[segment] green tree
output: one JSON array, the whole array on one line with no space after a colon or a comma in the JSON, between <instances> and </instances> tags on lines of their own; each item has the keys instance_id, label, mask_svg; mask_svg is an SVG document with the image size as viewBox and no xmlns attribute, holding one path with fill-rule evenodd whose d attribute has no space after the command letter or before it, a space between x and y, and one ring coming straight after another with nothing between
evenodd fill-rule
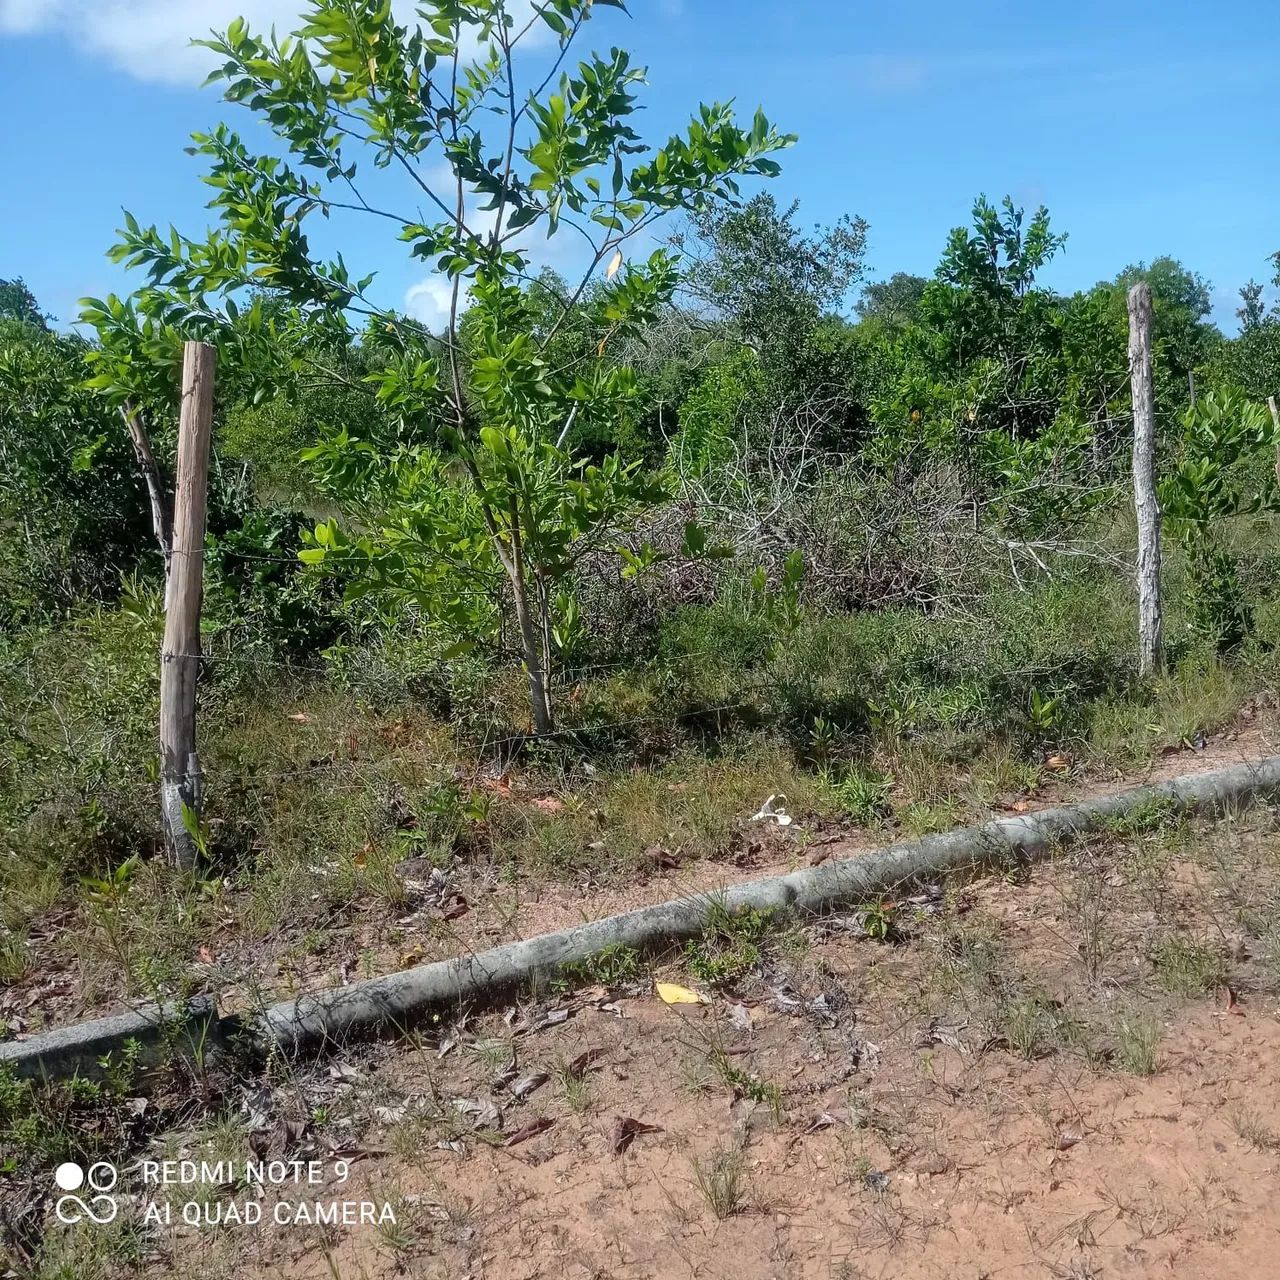
<instances>
[{"instance_id":1,"label":"green tree","mask_svg":"<svg viewBox=\"0 0 1280 1280\"><path fill-rule=\"evenodd\" d=\"M807 234L797 226L798 201L781 211L772 195L764 192L740 207L711 205L693 214L690 231L675 238L687 261L684 286L693 299L730 324L735 335L752 347L765 363L795 363L824 313L837 309L862 280L867 224L861 219L846 215L833 224Z\"/></svg>"},{"instance_id":2,"label":"green tree","mask_svg":"<svg viewBox=\"0 0 1280 1280\"><path fill-rule=\"evenodd\" d=\"M124 431L110 406L86 388L85 342L12 319L0 320L0 626L15 626L21 621L68 611L85 598L109 598L119 589L120 576L136 568L152 547L146 520L146 501Z\"/></svg>"},{"instance_id":3,"label":"green tree","mask_svg":"<svg viewBox=\"0 0 1280 1280\"><path fill-rule=\"evenodd\" d=\"M1253 612L1239 580L1237 559L1223 533L1224 520L1278 507L1273 455L1277 442L1276 428L1269 411L1231 390L1210 392L1184 413L1182 438L1176 460L1158 485L1161 507L1171 530L1187 546L1192 579L1191 610L1194 623L1223 653L1239 645L1253 629Z\"/></svg>"},{"instance_id":4,"label":"green tree","mask_svg":"<svg viewBox=\"0 0 1280 1280\"><path fill-rule=\"evenodd\" d=\"M20 321L46 330L48 317L41 309L36 299L21 277L10 280L0 279L0 318Z\"/></svg>"},{"instance_id":5,"label":"green tree","mask_svg":"<svg viewBox=\"0 0 1280 1280\"><path fill-rule=\"evenodd\" d=\"M900 271L892 274L887 280L870 282L864 288L857 306L858 315L863 321L880 322L893 329L898 329L912 322L917 318L920 301L929 282L927 278Z\"/></svg>"},{"instance_id":6,"label":"green tree","mask_svg":"<svg viewBox=\"0 0 1280 1280\"><path fill-rule=\"evenodd\" d=\"M1252 280L1239 290L1241 305L1237 310L1236 314L1241 324L1241 328L1246 331L1263 323L1266 315L1266 308L1263 299L1264 288L1262 284Z\"/></svg>"},{"instance_id":7,"label":"green tree","mask_svg":"<svg viewBox=\"0 0 1280 1280\"><path fill-rule=\"evenodd\" d=\"M692 322L689 332L700 358L698 374L680 400L680 433L690 438L675 441L675 453L683 465L694 459L706 467L732 432L746 440L748 460L776 446L780 422L801 418L814 447L846 444L852 409L847 351L832 340L831 327L844 325L838 314L862 278L866 231L864 220L846 215L830 225L806 231L798 224L798 203L782 208L765 192L740 207L717 206L694 214L687 228L673 239L687 264L682 295ZM719 445L710 448L710 431L721 433Z\"/></svg>"},{"instance_id":8,"label":"green tree","mask_svg":"<svg viewBox=\"0 0 1280 1280\"><path fill-rule=\"evenodd\" d=\"M1174 258L1167 255L1126 267L1114 280L1115 304L1118 311L1123 305L1129 289L1140 280L1146 281L1152 290L1157 380L1157 407L1167 416L1173 415L1194 393L1196 373L1209 361L1221 336L1208 319L1212 304L1212 288L1209 282Z\"/></svg>"},{"instance_id":9,"label":"green tree","mask_svg":"<svg viewBox=\"0 0 1280 1280\"><path fill-rule=\"evenodd\" d=\"M1010 442L1035 441L1054 426L1058 415L1062 382L1061 300L1037 285L1038 272L1062 249L1067 237L1053 232L1047 210L1041 208L1029 219L1007 196L998 208L981 195L974 203L970 226L952 229L934 278L921 289L914 321L898 329L881 329L893 352L876 360L879 370L871 407L878 433L872 450L881 465L893 466L923 451L944 453L966 477L975 501L983 502L1011 465Z\"/></svg>"},{"instance_id":10,"label":"green tree","mask_svg":"<svg viewBox=\"0 0 1280 1280\"><path fill-rule=\"evenodd\" d=\"M292 160L257 154L226 124L196 136L194 150L208 161L219 227L201 241L127 221L115 257L150 273L136 308L156 325L219 325L235 319L235 299L265 286L289 299L302 318L339 329L359 317L387 336L387 354L369 374L385 412L411 426L406 439L433 438L386 455L344 429L311 453L327 483L360 517L317 527L308 561L336 558L362 574L361 589L401 598L468 644L511 621L528 677L533 723L540 734L555 727L548 671L557 651L557 632L574 612L562 589L573 564L662 492L616 452L597 464L585 464L564 446L575 424L616 419L635 394L635 376L605 357L609 347L652 320L672 296L677 276L669 253L628 262L626 248L672 210L701 211L738 198L740 178L777 173L772 154L790 144L759 112L745 129L724 104L701 105L684 132L651 151L631 126L643 73L621 49L590 55L565 71L570 49L588 18L621 0L544 0L519 20L505 0L430 0L418 7L422 25L400 25L388 0L312 0L292 38L256 37L240 19L207 43L223 61L213 78L282 140ZM308 231L316 216L384 227L448 283L448 319L439 334L379 304L339 254L327 261L314 249ZM539 334L530 293L530 243L535 231L582 244L583 270L568 302L585 304L594 344L566 369L548 359L560 322ZM532 33L549 29L557 45L550 55L522 56ZM506 584L501 598L494 590L495 569Z\"/></svg>"},{"instance_id":11,"label":"green tree","mask_svg":"<svg viewBox=\"0 0 1280 1280\"><path fill-rule=\"evenodd\" d=\"M957 365L979 357L996 356L1006 360L1024 358L1044 319L1051 296L1036 288L1037 273L1065 246L1067 235L1052 233L1048 210L1041 205L1024 228L1025 214L1007 195L998 209L980 195L973 207L971 228L957 227L951 232L933 283L922 293L921 310L924 321L943 335Z\"/></svg>"}]
</instances>

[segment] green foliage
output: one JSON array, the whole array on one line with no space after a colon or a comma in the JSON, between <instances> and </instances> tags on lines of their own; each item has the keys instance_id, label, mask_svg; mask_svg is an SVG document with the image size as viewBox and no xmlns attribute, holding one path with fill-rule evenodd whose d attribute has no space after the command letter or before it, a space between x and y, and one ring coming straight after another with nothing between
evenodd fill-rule
<instances>
[{"instance_id":1,"label":"green foliage","mask_svg":"<svg viewBox=\"0 0 1280 1280\"><path fill-rule=\"evenodd\" d=\"M727 910L719 900L712 900L702 937L686 945L684 959L686 966L696 980L715 986L729 985L742 979L757 967L768 950L776 945L785 926L774 911L745 908L735 913Z\"/></svg>"},{"instance_id":2,"label":"green foliage","mask_svg":"<svg viewBox=\"0 0 1280 1280\"><path fill-rule=\"evenodd\" d=\"M802 617L801 592L805 574L803 554L798 550L793 550L786 556L776 583L771 583L767 569L762 565L756 567L751 576L750 587L753 610L768 623L780 641L795 633L801 625Z\"/></svg>"},{"instance_id":3,"label":"green foliage","mask_svg":"<svg viewBox=\"0 0 1280 1280\"><path fill-rule=\"evenodd\" d=\"M79 601L113 597L121 576L146 561L154 551L145 492L137 474L125 429L117 414L82 385L87 375L85 344L18 321L0 319L0 626L13 627L22 621L66 613Z\"/></svg>"},{"instance_id":4,"label":"green foliage","mask_svg":"<svg viewBox=\"0 0 1280 1280\"><path fill-rule=\"evenodd\" d=\"M741 349L706 369L679 406L679 430L671 444L670 465L680 476L701 477L715 471L732 457L739 435L747 424L749 411L757 404L763 390L763 380L757 355L748 349Z\"/></svg>"},{"instance_id":5,"label":"green foliage","mask_svg":"<svg viewBox=\"0 0 1280 1280\"><path fill-rule=\"evenodd\" d=\"M898 936L898 920L899 910L896 904L882 898L863 905L857 912L862 928L867 937L880 942L894 941Z\"/></svg>"},{"instance_id":6,"label":"green foliage","mask_svg":"<svg viewBox=\"0 0 1280 1280\"><path fill-rule=\"evenodd\" d=\"M38 302L21 277L10 280L0 279L0 321L11 320L20 322L42 330L47 329L48 316L41 308Z\"/></svg>"},{"instance_id":7,"label":"green foliage","mask_svg":"<svg viewBox=\"0 0 1280 1280\"><path fill-rule=\"evenodd\" d=\"M915 321L918 317L920 302L929 283L927 278L903 272L895 272L886 281L873 281L865 285L857 307L861 320L878 322L890 328L901 328Z\"/></svg>"},{"instance_id":8,"label":"green foliage","mask_svg":"<svg viewBox=\"0 0 1280 1280\"><path fill-rule=\"evenodd\" d=\"M623 944L610 944L588 960L573 968L566 976L572 981L600 986L611 991L642 982L647 972L643 958L637 950Z\"/></svg>"},{"instance_id":9,"label":"green foliage","mask_svg":"<svg viewBox=\"0 0 1280 1280\"><path fill-rule=\"evenodd\" d=\"M370 483L386 452L346 423L319 448L328 487L367 516L371 491L384 500L379 516L351 538L333 521L317 530L307 560L318 564L333 555L362 580L357 588L411 601L455 630L462 644L491 639L499 611L518 636L537 730L553 728L548 672L555 659L553 602L576 559L634 512L661 499L663 491L615 453L586 467L564 446L571 430L618 418L636 392L631 370L604 358L607 349L652 321L675 289L674 263L664 251L628 263L622 248L673 208L702 213L737 197L739 178L777 173L771 154L790 144L759 112L744 130L724 104L702 105L684 133L649 151L631 126L643 73L619 48L581 61L542 93L520 101L514 89L522 42L535 27L549 27L564 57L593 9L590 0L555 0L521 28L501 0L437 0L419 8L422 26L400 26L389 7L312 0L297 31L284 41L253 36L241 19L206 43L224 60L212 78L269 125L300 167L254 153L225 124L194 138L194 150L208 161L220 227L201 241L142 227L129 215L114 257L150 275L132 310L112 299L88 310L102 337L101 388L138 399L129 353L141 350L152 367L172 365L172 332L179 323L250 341L271 324L255 291L267 287L288 300L297 315L338 333L352 313L366 315L391 338L385 360L367 373L381 407L414 441L435 440L391 456L394 484ZM325 262L312 251L307 220L339 207L391 222L412 256L435 266L452 293L444 338L370 300L371 276L354 279L341 256ZM558 321L541 331L528 287L527 233L536 227L553 236L564 225L591 244L589 268L572 296L596 342L565 368L555 362ZM436 222L371 206L362 193L366 165L404 173L410 200L426 197ZM467 480L463 497L443 496L447 457ZM436 187L422 163L430 151L449 168L450 180ZM511 609L470 568L477 560L482 578L500 569ZM467 195L484 205L480 222L468 214ZM487 608L471 603L476 589L487 595ZM496 139L481 131L497 117Z\"/></svg>"},{"instance_id":10,"label":"green foliage","mask_svg":"<svg viewBox=\"0 0 1280 1280\"><path fill-rule=\"evenodd\" d=\"M1253 614L1240 584L1236 557L1221 538L1222 522L1230 518L1275 509L1277 501L1276 475L1271 463L1278 442L1275 423L1267 410L1230 391L1208 393L1186 412L1178 457L1159 484L1159 496L1170 530L1188 547L1192 584L1192 620L1199 631L1211 639L1221 653L1237 648L1253 629Z\"/></svg>"},{"instance_id":11,"label":"green foliage","mask_svg":"<svg viewBox=\"0 0 1280 1280\"><path fill-rule=\"evenodd\" d=\"M864 767L852 767L841 776L830 778L828 784L836 801L844 813L860 824L869 825L887 816L890 811L889 799L892 787L892 780Z\"/></svg>"},{"instance_id":12,"label":"green foliage","mask_svg":"<svg viewBox=\"0 0 1280 1280\"><path fill-rule=\"evenodd\" d=\"M239 525L209 536L205 558L204 624L213 646L245 661L260 649L264 654L310 659L356 629L360 620L344 607L342 578L335 572L322 576L308 573L297 552L311 531L308 519L296 512L265 507L245 512Z\"/></svg>"},{"instance_id":13,"label":"green foliage","mask_svg":"<svg viewBox=\"0 0 1280 1280\"><path fill-rule=\"evenodd\" d=\"M1210 328L1203 323L1211 310L1211 284L1172 257L1160 256L1148 263L1141 262L1127 267L1116 276L1115 287L1124 295L1140 279L1148 284L1152 293L1157 350L1167 358L1162 362L1166 367L1171 363L1183 378L1203 362L1209 351Z\"/></svg>"},{"instance_id":14,"label":"green foliage","mask_svg":"<svg viewBox=\"0 0 1280 1280\"><path fill-rule=\"evenodd\" d=\"M1251 399L1263 401L1270 395L1276 395L1280 382L1280 314L1272 313L1256 323L1245 327L1237 338L1219 345L1209 364L1210 379L1218 385L1235 388Z\"/></svg>"},{"instance_id":15,"label":"green foliage","mask_svg":"<svg viewBox=\"0 0 1280 1280\"><path fill-rule=\"evenodd\" d=\"M890 473L918 468L922 457L944 458L959 470L977 511L1018 537L1040 537L1047 528L1078 522L1112 497L1109 484L1097 472L1113 442L1106 437L1123 388L1125 330L1116 328L1110 304L1084 299L1061 300L1037 284L1038 273L1064 248L1066 236L1052 231L1048 211L1041 207L1030 219L1006 197L999 209L979 196L970 226L952 230L934 279L917 287L910 277L888 282L908 300L890 320L875 310L892 294L870 296L862 325L868 345L866 399L877 430L868 456Z\"/></svg>"},{"instance_id":16,"label":"green foliage","mask_svg":"<svg viewBox=\"0 0 1280 1280\"><path fill-rule=\"evenodd\" d=\"M320 381L299 377L293 385L280 386L270 397L240 400L229 405L221 431L221 445L227 456L250 466L255 490L266 499L285 502L314 501L317 481L302 454L343 429L358 438L379 441L386 425L370 388L329 380Z\"/></svg>"},{"instance_id":17,"label":"green foliage","mask_svg":"<svg viewBox=\"0 0 1280 1280\"><path fill-rule=\"evenodd\" d=\"M691 234L676 238L689 257L685 286L692 296L730 324L733 333L758 355L769 377L786 380L797 373L806 347L823 314L839 307L861 280L867 228L863 220L847 216L808 236L795 225L798 202L781 212L771 194L762 193L740 207L709 206L693 215Z\"/></svg>"}]
</instances>

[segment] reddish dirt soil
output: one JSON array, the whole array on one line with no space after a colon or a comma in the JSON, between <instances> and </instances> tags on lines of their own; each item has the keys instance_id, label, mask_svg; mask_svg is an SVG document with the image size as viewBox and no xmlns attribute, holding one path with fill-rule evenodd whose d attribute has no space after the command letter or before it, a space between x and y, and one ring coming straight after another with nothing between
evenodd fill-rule
<instances>
[{"instance_id":1,"label":"reddish dirt soil","mask_svg":"<svg viewBox=\"0 0 1280 1280\"><path fill-rule=\"evenodd\" d=\"M226 1231L210 1242L207 1275L280 1275L295 1280L382 1277L785 1280L1175 1277L1250 1280L1280 1274L1280 1024L1276 957L1265 937L1234 931L1280 897L1280 845L1275 812L1262 810L1230 823L1152 835L1110 835L1026 878L993 875L914 905L904 941L895 945L852 935L847 921L812 927L807 948L783 936L729 995L709 991L706 1004L665 1004L646 983L621 996L590 989L438 1029L417 1048L378 1048L280 1090L276 1132L290 1134L284 1111L324 1105L328 1128L309 1128L309 1150L354 1154L356 1173L340 1195L396 1205L397 1229ZM1168 995L1152 957L1155 940L1172 936L1219 958L1220 974L1195 995ZM154 1275L188 1251L190 1236L159 1242ZM734 1197L710 1173L718 1155L740 1171ZM1144 1075L1131 1027L1147 1026L1154 1051ZM521 1099L516 1081L543 1071L548 1078ZM629 1119L655 1126L619 1148ZM698 987L684 967L670 967L659 978Z\"/></svg>"},{"instance_id":2,"label":"reddish dirt soil","mask_svg":"<svg viewBox=\"0 0 1280 1280\"><path fill-rule=\"evenodd\" d=\"M468 909L460 917L446 921L439 910L412 911L394 921L397 937L389 942L386 927L351 936L342 966L319 956L305 973L293 972L287 996L334 987L354 977L387 973L406 966L445 959L568 928L617 913L683 897L716 893L743 881L789 872L818 860L855 856L910 837L894 830L849 828L817 836L799 824L785 829L760 823L746 852L732 864L699 859L623 884L521 877L515 883L499 879L494 868L463 868L455 878L455 888ZM1201 750L1183 750L1163 755L1146 773L1081 779L1068 774L1048 782L1032 797L1011 797L989 817L1030 812L1130 787L1161 782L1265 759L1280 749L1275 725L1232 728L1208 741ZM228 1010L249 1007L248 993L234 986L219 990L220 1003ZM261 990L260 973L254 985Z\"/></svg>"}]
</instances>

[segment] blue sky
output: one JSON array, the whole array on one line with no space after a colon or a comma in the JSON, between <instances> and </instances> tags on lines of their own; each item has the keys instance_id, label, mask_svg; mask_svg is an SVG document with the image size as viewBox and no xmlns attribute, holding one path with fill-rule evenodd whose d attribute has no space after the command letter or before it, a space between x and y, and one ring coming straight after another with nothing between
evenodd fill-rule
<instances>
[{"instance_id":1,"label":"blue sky","mask_svg":"<svg viewBox=\"0 0 1280 1280\"><path fill-rule=\"evenodd\" d=\"M1215 318L1232 328L1237 288L1250 278L1270 279L1267 255L1280 248L1280 99L1274 86L1280 43L1275 0L1164 0L1003 1L976 6L929 0L907 5L814 0L631 0L632 20L604 12L590 27L590 44L625 44L651 71L645 134L665 136L699 99L734 98L746 109L761 103L780 126L801 136L773 189L781 200L799 198L806 223L857 213L870 222L868 264L874 276L933 270L949 227L963 221L976 193L1050 206L1055 227L1071 237L1045 281L1062 290L1086 287L1137 259L1172 253L1215 285ZM0 277L23 275L42 302L64 321L73 318L80 295L129 290L128 278L103 257L124 206L143 219L199 232L208 222L198 163L182 152L190 133L226 117L243 127L248 117L199 87L203 67L184 39L243 12L259 25L289 26L300 0L0 0L0 77L6 100L0 156L7 179L0 191ZM346 244L352 268L377 267L384 299L400 304L424 277L386 247L362 254Z\"/></svg>"}]
</instances>

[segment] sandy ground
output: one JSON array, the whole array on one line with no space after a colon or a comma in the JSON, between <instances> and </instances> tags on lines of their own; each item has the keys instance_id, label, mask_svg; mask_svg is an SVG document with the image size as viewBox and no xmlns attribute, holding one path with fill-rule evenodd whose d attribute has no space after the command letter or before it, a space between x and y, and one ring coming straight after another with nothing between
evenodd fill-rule
<instances>
[{"instance_id":1,"label":"sandy ground","mask_svg":"<svg viewBox=\"0 0 1280 1280\"><path fill-rule=\"evenodd\" d=\"M1280 837L1272 811L1190 835L1111 837L1025 879L993 875L911 905L905 939L895 944L855 935L843 920L787 937L727 990L710 989L679 964L656 975L705 995L704 1004L667 1004L646 981L620 994L593 988L438 1028L416 1047L375 1046L277 1090L277 1113L260 1123L260 1141L295 1142L326 1159L349 1155L355 1172L339 1194L395 1207L397 1225L324 1231L223 1229L202 1236L196 1269L190 1233L157 1240L150 1274L277 1275L297 1280L397 1277L602 1280L871 1278L1172 1277L1252 1280L1280 1274L1280 978L1264 939L1235 932L1256 906L1280 901ZM1150 960L1154 940L1171 934L1221 956L1224 972L1200 991L1168 994ZM1151 1031L1147 1068L1126 1056L1138 1024ZM1024 1012L1032 1006L1051 1031L1026 1037ZM324 1126L283 1117L324 1113ZM1101 921L1081 908L1105 903Z\"/></svg>"},{"instance_id":2,"label":"sandy ground","mask_svg":"<svg viewBox=\"0 0 1280 1280\"><path fill-rule=\"evenodd\" d=\"M911 837L892 828L843 830L815 833L798 824L784 830L767 823L753 825L745 835L741 852L731 863L698 859L668 868L655 866L651 874L622 884L521 877L513 881L500 877L495 867L461 868L452 878L448 905L411 911L374 928L353 931L340 962L321 956L304 973L291 972L287 995L335 987L355 977L374 976L414 964L449 959L680 897L714 894L740 882L786 872L829 858L848 858ZM994 818L1037 810L1134 786L1160 782L1260 760L1280 750L1276 726L1269 724L1232 729L1209 740L1201 749L1172 752L1161 757L1145 773L1083 779L1068 774L1048 781L1035 796L1011 796L989 813ZM249 993L233 982L219 990L220 1003L229 1010L250 1007Z\"/></svg>"},{"instance_id":3,"label":"sandy ground","mask_svg":"<svg viewBox=\"0 0 1280 1280\"><path fill-rule=\"evenodd\" d=\"M683 860L623 883L511 875L495 865L459 865L441 896L432 885L411 883L413 901L402 911L382 914L360 909L354 901L336 912L326 929L326 945L314 955L301 954L288 936L248 943L231 929L213 933L190 962L196 990L214 993L223 1012L244 1011L263 1001L337 987L353 980L473 952L678 897L713 894L737 882L792 870L821 860L854 856L909 837L891 826L873 829L846 827L816 831L798 823L784 830L764 823L751 824L743 814L743 836L731 861ZM1097 794L1262 759L1280 750L1280 729L1270 716L1246 710L1237 726L1212 737L1197 750L1185 749L1163 755L1142 774L1084 777L1075 768L1048 778L1036 794L1003 796L988 816L1027 812ZM137 1002L111 996L109 987L101 987L102 999L85 1002L75 968L34 964L22 979L0 990L0 1018L19 1039L36 1031L110 1013ZM39 927L57 932L62 928L57 912Z\"/></svg>"},{"instance_id":4,"label":"sandy ground","mask_svg":"<svg viewBox=\"0 0 1280 1280\"><path fill-rule=\"evenodd\" d=\"M555 1128L517 1148L481 1149L467 1156L433 1152L394 1171L397 1185L438 1227L440 1257L401 1258L370 1234L280 1260L286 1274L359 1276L413 1274L531 1280L535 1277L721 1277L731 1280L813 1277L1173 1276L1259 1278L1280 1273L1276 1152L1246 1150L1227 1117L1233 1107L1251 1106L1266 1125L1280 1125L1278 1090L1257 1085L1277 1081L1280 1029L1271 1013L1237 1018L1199 1009L1177 1024L1159 1077L1137 1081L1055 1061L1027 1064L940 1048L870 1076L858 1089L861 1103L889 1117L890 1137L850 1126L848 1086L822 1087L835 1065L818 1041L788 1025L760 1028L750 1059L759 1069L782 1057L794 1112L778 1124L764 1105L731 1105L725 1097L691 1097L682 1081L687 1046L706 1033L697 1018L647 1006L616 1027L599 1020L577 1030L575 1041L602 1052L589 1115L557 1117ZM697 1187L694 1160L739 1144L743 1151L742 1211L717 1221ZM619 1114L662 1126L662 1133L640 1135L623 1155L612 1155ZM387 1176L369 1172L370 1196L383 1193Z\"/></svg>"}]
</instances>

